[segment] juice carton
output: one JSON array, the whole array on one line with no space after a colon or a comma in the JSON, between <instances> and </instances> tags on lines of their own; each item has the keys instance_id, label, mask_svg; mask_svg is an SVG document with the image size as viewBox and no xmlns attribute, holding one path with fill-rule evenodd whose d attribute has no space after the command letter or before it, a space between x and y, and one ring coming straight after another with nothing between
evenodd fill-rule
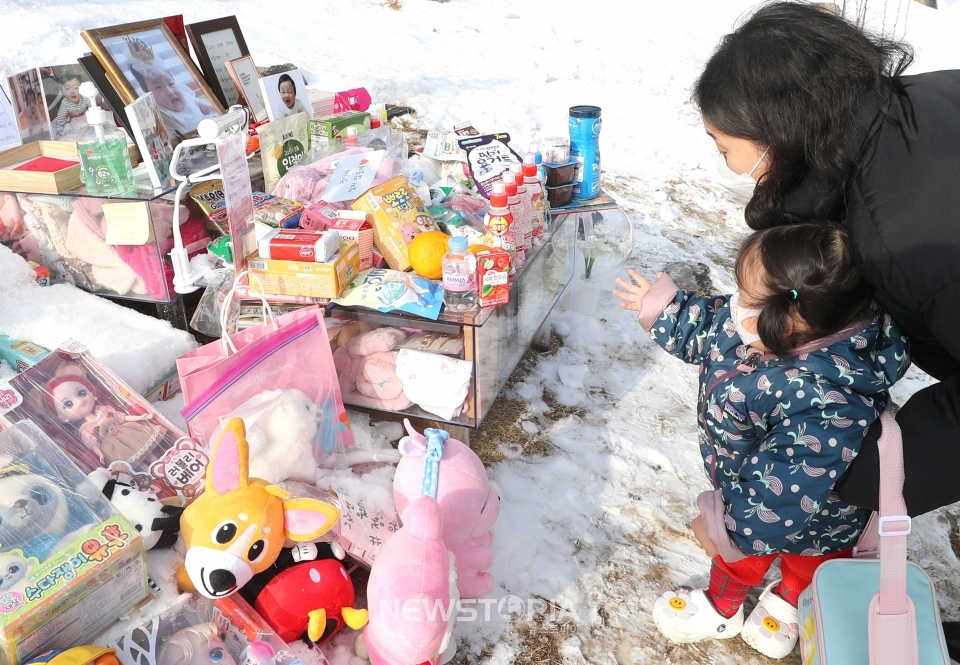
<instances>
[{"instance_id":1,"label":"juice carton","mask_svg":"<svg viewBox=\"0 0 960 665\"><path fill-rule=\"evenodd\" d=\"M352 240L358 243L360 260L359 270L363 271L373 267L374 253L373 249L374 239L374 231L373 226L367 219L367 214L359 211L338 211L336 216L328 228L339 232L341 239Z\"/></svg>"},{"instance_id":2,"label":"juice carton","mask_svg":"<svg viewBox=\"0 0 960 665\"><path fill-rule=\"evenodd\" d=\"M377 249L381 252L390 268L396 270L405 271L410 269L408 247L411 241L421 232L437 230L435 222L405 176L401 176L369 190L352 204L353 209L372 215L373 221L374 239Z\"/></svg>"},{"instance_id":3,"label":"juice carton","mask_svg":"<svg viewBox=\"0 0 960 665\"><path fill-rule=\"evenodd\" d=\"M308 121L310 145L311 149L328 147L330 141L341 136L347 126L358 125L364 130L369 130L371 125L369 112L348 111L348 112L332 115Z\"/></svg>"},{"instance_id":4,"label":"juice carton","mask_svg":"<svg viewBox=\"0 0 960 665\"><path fill-rule=\"evenodd\" d=\"M489 307L508 304L510 300L509 285L510 255L507 250L495 248L477 252L478 288L479 303L481 307Z\"/></svg>"}]
</instances>

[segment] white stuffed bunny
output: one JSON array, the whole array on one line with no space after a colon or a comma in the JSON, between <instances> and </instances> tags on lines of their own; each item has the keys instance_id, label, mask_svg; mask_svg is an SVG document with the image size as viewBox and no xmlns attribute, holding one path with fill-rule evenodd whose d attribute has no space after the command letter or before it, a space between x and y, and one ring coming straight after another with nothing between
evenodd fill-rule
<instances>
[{"instance_id":1,"label":"white stuffed bunny","mask_svg":"<svg viewBox=\"0 0 960 665\"><path fill-rule=\"evenodd\" d=\"M246 436L250 454L249 475L276 485L285 480L291 480L312 483L316 480L318 465L313 453L314 443L318 428L317 407L302 391L293 389L279 391L280 395L272 399L274 391L266 391L260 395L268 404L266 408L247 429Z\"/></svg>"}]
</instances>

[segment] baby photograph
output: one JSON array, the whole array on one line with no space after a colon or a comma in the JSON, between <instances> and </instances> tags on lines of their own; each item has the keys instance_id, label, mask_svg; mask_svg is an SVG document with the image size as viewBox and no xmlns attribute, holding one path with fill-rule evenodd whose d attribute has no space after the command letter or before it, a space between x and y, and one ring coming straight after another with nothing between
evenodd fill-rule
<instances>
[{"instance_id":1,"label":"baby photograph","mask_svg":"<svg viewBox=\"0 0 960 665\"><path fill-rule=\"evenodd\" d=\"M308 98L306 87L300 70L296 69L266 77L260 79L260 85L267 103L268 114L271 121L277 120L303 112L307 114L307 118L312 118L312 113Z\"/></svg>"},{"instance_id":2,"label":"baby photograph","mask_svg":"<svg viewBox=\"0 0 960 665\"><path fill-rule=\"evenodd\" d=\"M206 95L198 82L161 29L157 27L133 33L102 38L102 43L128 82L139 96L152 91L167 129L185 134L195 131L201 120L219 116L217 108Z\"/></svg>"},{"instance_id":3,"label":"baby photograph","mask_svg":"<svg viewBox=\"0 0 960 665\"><path fill-rule=\"evenodd\" d=\"M23 143L41 140L50 140L50 134L47 113L44 103L44 96L37 70L31 69L11 76L7 80L12 104L17 120L18 129Z\"/></svg>"},{"instance_id":4,"label":"baby photograph","mask_svg":"<svg viewBox=\"0 0 960 665\"><path fill-rule=\"evenodd\" d=\"M51 120L51 132L53 140L75 141L87 125L86 114L90 107L89 100L80 95L80 85L90 79L79 64L39 67L44 104ZM116 125L113 115L113 109L98 95L98 105L107 112L108 121Z\"/></svg>"}]
</instances>

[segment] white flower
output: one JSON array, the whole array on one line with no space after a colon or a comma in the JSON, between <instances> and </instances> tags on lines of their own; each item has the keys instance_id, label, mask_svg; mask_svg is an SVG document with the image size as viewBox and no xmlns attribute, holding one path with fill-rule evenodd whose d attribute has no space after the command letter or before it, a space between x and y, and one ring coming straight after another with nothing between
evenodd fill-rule
<instances>
[{"instance_id":1,"label":"white flower","mask_svg":"<svg viewBox=\"0 0 960 665\"><path fill-rule=\"evenodd\" d=\"M660 611L664 615L670 618L685 620L690 619L698 610L697 606L690 601L690 591L681 589L674 592L666 592L656 600L654 611Z\"/></svg>"},{"instance_id":2,"label":"white flower","mask_svg":"<svg viewBox=\"0 0 960 665\"><path fill-rule=\"evenodd\" d=\"M782 622L774 617L762 606L757 606L750 617L750 621L759 627L759 634L765 638L771 638L779 642L782 642L798 635L798 624Z\"/></svg>"}]
</instances>

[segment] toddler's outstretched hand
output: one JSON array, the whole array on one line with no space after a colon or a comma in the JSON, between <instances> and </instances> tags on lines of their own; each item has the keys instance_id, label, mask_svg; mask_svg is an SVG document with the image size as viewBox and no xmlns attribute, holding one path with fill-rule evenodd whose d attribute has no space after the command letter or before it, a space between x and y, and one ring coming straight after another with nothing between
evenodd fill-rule
<instances>
[{"instance_id":1,"label":"toddler's outstretched hand","mask_svg":"<svg viewBox=\"0 0 960 665\"><path fill-rule=\"evenodd\" d=\"M621 286L624 290L613 289L612 294L624 301L619 304L622 308L638 312L641 310L641 302L644 296L651 288L651 283L641 275L632 269L628 271L636 285L632 284L621 278L616 279L617 284ZM657 274L658 279L663 272Z\"/></svg>"}]
</instances>

